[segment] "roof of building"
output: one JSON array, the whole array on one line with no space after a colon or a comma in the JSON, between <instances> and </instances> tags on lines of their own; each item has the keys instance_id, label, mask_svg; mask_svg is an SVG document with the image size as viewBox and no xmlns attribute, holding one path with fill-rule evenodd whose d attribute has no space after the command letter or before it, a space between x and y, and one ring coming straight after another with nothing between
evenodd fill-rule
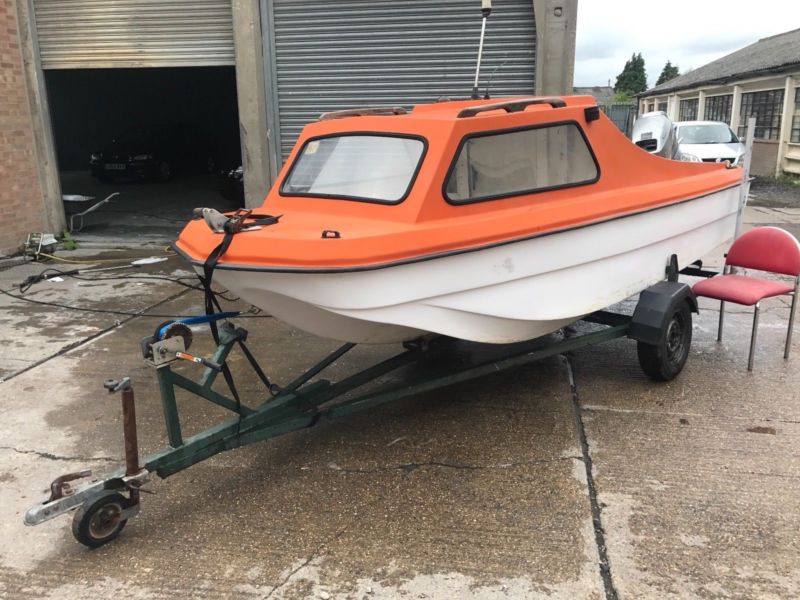
<instances>
[{"instance_id":1,"label":"roof of building","mask_svg":"<svg viewBox=\"0 0 800 600\"><path fill-rule=\"evenodd\" d=\"M614 89L610 86L585 86L581 87L573 87L573 93L577 95L586 95L593 96L597 102L598 105L609 105L613 103Z\"/></svg>"},{"instance_id":2,"label":"roof of building","mask_svg":"<svg viewBox=\"0 0 800 600\"><path fill-rule=\"evenodd\" d=\"M794 67L800 67L800 28L791 31L765 38L721 58L644 92L640 96L651 96L659 93L670 92L712 84L727 84L737 80L762 74L783 72Z\"/></svg>"}]
</instances>

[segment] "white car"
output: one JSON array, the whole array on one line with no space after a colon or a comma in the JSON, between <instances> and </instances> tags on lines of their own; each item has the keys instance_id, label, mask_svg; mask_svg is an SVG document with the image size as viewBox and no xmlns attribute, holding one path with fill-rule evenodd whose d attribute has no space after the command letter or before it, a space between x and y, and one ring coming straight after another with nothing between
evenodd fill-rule
<instances>
[{"instance_id":1,"label":"white car","mask_svg":"<svg viewBox=\"0 0 800 600\"><path fill-rule=\"evenodd\" d=\"M734 133L726 123L714 121L684 121L676 123L678 140L680 152L689 160L696 160L704 162L716 162L729 161L734 165L738 165L745 152L745 146Z\"/></svg>"}]
</instances>

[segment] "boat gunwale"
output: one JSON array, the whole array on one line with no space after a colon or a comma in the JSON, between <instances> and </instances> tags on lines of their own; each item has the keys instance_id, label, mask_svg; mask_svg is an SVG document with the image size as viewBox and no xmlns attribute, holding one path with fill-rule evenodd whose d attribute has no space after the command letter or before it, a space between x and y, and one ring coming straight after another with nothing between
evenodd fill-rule
<instances>
[{"instance_id":1,"label":"boat gunwale","mask_svg":"<svg viewBox=\"0 0 800 600\"><path fill-rule=\"evenodd\" d=\"M348 131L337 133L323 134L307 138L300 149L295 155L291 164L277 189L278 195L282 197L301 197L351 201L382 205L395 206L401 204L410 196L427 155L429 147L429 140L423 135L398 132L374 131ZM354 136L399 138L412 139L422 142L423 148L408 184L402 196L396 200L381 200L373 198L335 194L323 194L303 192L285 192L283 188L288 182L303 155L304 151L310 142L325 139Z\"/></svg>"},{"instance_id":2,"label":"boat gunwale","mask_svg":"<svg viewBox=\"0 0 800 600\"><path fill-rule=\"evenodd\" d=\"M445 175L441 190L444 199L450 206L462 206L495 200L507 199L517 196L526 196L546 192L591 185L600 181L602 170L593 147L585 131L577 119L565 119L564 120L527 125L468 133L461 138ZM590 154L596 169L596 174L594 178L582 181L559 184L526 190L516 190L512 192L477 197L461 201L452 200L448 195L447 187L465 144L471 139L496 135L556 127L570 124L575 125L579 132Z\"/></svg>"},{"instance_id":3,"label":"boat gunwale","mask_svg":"<svg viewBox=\"0 0 800 600\"><path fill-rule=\"evenodd\" d=\"M300 274L330 274L364 272L378 270L429 261L452 256L480 251L534 239L581 229L592 226L649 213L694 201L741 186L743 182L738 182L695 196L609 217L561 228L557 228L520 237L475 246L411 257L388 262L357 266L337 267L290 267L246 265L231 263L218 263L215 268L219 270ZM196 259L180 248L177 240L171 243L173 250L194 266L202 267L205 261Z\"/></svg>"}]
</instances>

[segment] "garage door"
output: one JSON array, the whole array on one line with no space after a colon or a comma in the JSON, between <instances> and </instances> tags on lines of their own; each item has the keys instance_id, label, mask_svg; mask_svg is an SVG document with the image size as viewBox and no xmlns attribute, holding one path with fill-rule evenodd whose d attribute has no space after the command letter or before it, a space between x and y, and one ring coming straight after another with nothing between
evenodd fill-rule
<instances>
[{"instance_id":1,"label":"garage door","mask_svg":"<svg viewBox=\"0 0 800 600\"><path fill-rule=\"evenodd\" d=\"M34 0L34 9L42 66L48 69L143 67L234 65L234 55L231 0Z\"/></svg>"},{"instance_id":2,"label":"garage door","mask_svg":"<svg viewBox=\"0 0 800 600\"><path fill-rule=\"evenodd\" d=\"M274 67L280 128L281 152L285 159L304 124L326 111L373 105L407 105L432 101L442 96L467 98L471 94L481 22L478 0L416 0L410 3L391 0L345 0L341 2L314 0L268 0L272 15ZM488 21L481 80L483 87L491 75L491 96L501 96L533 93L535 72L535 29L532 0L495 0L493 12Z\"/></svg>"}]
</instances>

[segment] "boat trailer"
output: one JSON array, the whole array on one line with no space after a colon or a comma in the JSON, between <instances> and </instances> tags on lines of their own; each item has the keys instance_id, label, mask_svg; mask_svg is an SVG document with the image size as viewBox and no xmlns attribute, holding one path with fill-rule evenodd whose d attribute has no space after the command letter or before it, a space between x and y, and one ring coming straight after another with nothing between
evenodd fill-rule
<instances>
[{"instance_id":1,"label":"boat trailer","mask_svg":"<svg viewBox=\"0 0 800 600\"><path fill-rule=\"evenodd\" d=\"M133 384L128 377L103 382L109 393L120 393L122 402L125 468L96 479L89 469L61 476L51 483L49 499L32 507L25 515L26 525L35 525L74 510L73 533L77 540L88 547L99 547L114 539L140 508L140 494L154 473L163 479L222 452L360 412L397 399L441 388L625 336L638 340L640 365L652 379L671 379L683 368L691 341L691 312L697 312L696 300L688 285L665 280L643 292L632 316L603 310L581 319L592 326L568 327L561 334L503 346L471 343L434 335L403 344L403 350L394 356L334 382L317 376L356 346L351 343L344 344L281 388L270 382L246 348L247 331L227 319L239 313L226 313L180 320L161 325L152 336L141 341L144 360L156 370L168 443L166 448L139 461ZM176 399L176 387L233 412L234 416L190 437L184 437ZM227 371L226 360L237 345L241 348L265 386L265 399L255 406L243 405ZM217 347L209 359L188 354L192 335L190 324L220 321ZM412 367L448 355L460 343L481 349L438 372ZM173 370L173 364L183 360L204 367L197 382ZM408 377L386 379L373 389L358 394L357 390L410 366ZM233 398L211 389L221 372L229 385Z\"/></svg>"}]
</instances>

